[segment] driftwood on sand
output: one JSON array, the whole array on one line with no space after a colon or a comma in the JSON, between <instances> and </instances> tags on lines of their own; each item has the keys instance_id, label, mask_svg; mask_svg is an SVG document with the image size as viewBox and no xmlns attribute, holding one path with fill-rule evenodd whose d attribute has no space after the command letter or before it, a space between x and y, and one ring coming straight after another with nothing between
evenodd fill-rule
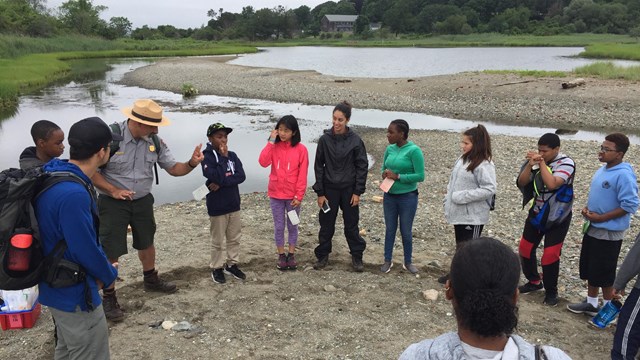
<instances>
[{"instance_id":1,"label":"driftwood on sand","mask_svg":"<svg viewBox=\"0 0 640 360\"><path fill-rule=\"evenodd\" d=\"M565 82L561 84L563 89L568 89L584 85L586 84L586 81L585 80L581 78L578 78L571 81Z\"/></svg>"}]
</instances>

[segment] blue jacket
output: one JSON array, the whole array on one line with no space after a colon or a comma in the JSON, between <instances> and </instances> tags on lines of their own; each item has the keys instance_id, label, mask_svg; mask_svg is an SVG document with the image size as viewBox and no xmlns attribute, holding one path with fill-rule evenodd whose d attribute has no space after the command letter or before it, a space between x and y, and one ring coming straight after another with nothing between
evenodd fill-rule
<instances>
[{"instance_id":1,"label":"blue jacket","mask_svg":"<svg viewBox=\"0 0 640 360\"><path fill-rule=\"evenodd\" d=\"M38 197L35 206L35 210L40 232L43 249L45 255L49 254L61 239L65 240L68 248L64 253L64 258L82 266L86 271L94 308L101 304L101 298L99 294L96 279L100 280L105 286L111 285L116 279L117 271L109 262L99 243L93 213L97 213L97 205L83 185L75 182L62 182L54 185ZM62 311L73 312L78 308L87 311L84 295L85 282L64 288L52 288L42 281L39 285L40 303ZM83 179L86 183L91 184L90 179L75 165L64 160L54 159L44 165L44 170L48 172L66 171L71 172Z\"/></svg>"},{"instance_id":2,"label":"blue jacket","mask_svg":"<svg viewBox=\"0 0 640 360\"><path fill-rule=\"evenodd\" d=\"M219 216L235 212L240 210L240 195L238 185L244 182L246 177L241 161L234 152L228 151L228 157L225 157L215 151L209 142L206 148L203 152L204 158L201 164L204 177L207 179L205 184L207 185L214 183L221 187L216 191L211 191L207 194L206 199L207 208L209 216Z\"/></svg>"},{"instance_id":3,"label":"blue jacket","mask_svg":"<svg viewBox=\"0 0 640 360\"><path fill-rule=\"evenodd\" d=\"M639 202L638 197L638 190L636 178L633 169L630 164L625 161L611 168L604 166L597 170L592 179L588 198L587 207L590 211L602 214L613 210L620 207L628 213L624 216L604 222L595 223L591 223L591 226L612 231L622 231L629 228L631 215L637 211Z\"/></svg>"}]
</instances>

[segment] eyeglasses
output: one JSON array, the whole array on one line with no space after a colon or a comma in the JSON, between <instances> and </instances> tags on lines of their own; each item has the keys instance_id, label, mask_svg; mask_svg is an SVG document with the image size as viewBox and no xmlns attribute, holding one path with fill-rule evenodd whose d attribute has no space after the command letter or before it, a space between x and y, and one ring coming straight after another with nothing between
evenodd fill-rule
<instances>
[{"instance_id":1,"label":"eyeglasses","mask_svg":"<svg viewBox=\"0 0 640 360\"><path fill-rule=\"evenodd\" d=\"M600 148L600 152L616 152L619 150L615 149L610 149L604 146L601 146Z\"/></svg>"}]
</instances>

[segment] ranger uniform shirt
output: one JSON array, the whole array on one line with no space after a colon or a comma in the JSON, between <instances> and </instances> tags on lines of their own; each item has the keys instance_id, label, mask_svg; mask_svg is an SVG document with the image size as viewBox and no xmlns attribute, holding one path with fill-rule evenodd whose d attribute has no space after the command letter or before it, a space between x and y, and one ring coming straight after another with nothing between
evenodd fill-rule
<instances>
[{"instance_id":1,"label":"ranger uniform shirt","mask_svg":"<svg viewBox=\"0 0 640 360\"><path fill-rule=\"evenodd\" d=\"M153 164L157 163L161 168L166 170L171 168L177 163L170 150L164 141L160 140L162 145L158 153L155 148L153 141L150 137L136 140L131 133L127 125L127 119L123 122L119 123L124 139L120 143L118 151L111 158L105 167L99 171L109 183L119 188L129 190L135 192L133 200L139 199L147 195L151 192L154 177L153 172Z\"/></svg>"}]
</instances>

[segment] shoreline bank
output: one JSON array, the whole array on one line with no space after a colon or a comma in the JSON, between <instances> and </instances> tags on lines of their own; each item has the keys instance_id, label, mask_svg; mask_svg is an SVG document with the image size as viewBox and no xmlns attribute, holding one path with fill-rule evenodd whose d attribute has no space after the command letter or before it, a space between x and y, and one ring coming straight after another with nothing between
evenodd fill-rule
<instances>
[{"instance_id":1,"label":"shoreline bank","mask_svg":"<svg viewBox=\"0 0 640 360\"><path fill-rule=\"evenodd\" d=\"M546 78L524 77L512 74L466 73L426 77L385 79L373 78L348 78L349 82L335 82L346 78L324 75L311 71L298 71L267 68L246 67L225 63L235 57L203 57L199 58L178 58L166 59L126 74L120 83L127 85L170 91L179 93L183 83L191 83L203 94L320 105L334 105L343 100L351 101L355 110L365 108L422 113L450 118L477 121L488 121L502 124L560 128L574 130L622 131L632 134L640 134L640 82L586 78L586 85L563 91L561 84L575 78Z\"/></svg>"}]
</instances>

